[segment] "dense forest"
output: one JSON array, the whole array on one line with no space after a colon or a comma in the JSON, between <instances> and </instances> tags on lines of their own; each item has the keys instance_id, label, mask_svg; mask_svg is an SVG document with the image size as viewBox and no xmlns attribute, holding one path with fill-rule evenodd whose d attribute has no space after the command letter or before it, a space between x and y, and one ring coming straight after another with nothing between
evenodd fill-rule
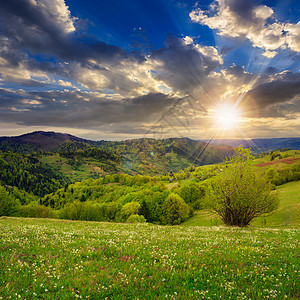
<instances>
[{"instance_id":1,"label":"dense forest","mask_svg":"<svg viewBox=\"0 0 300 300\"><path fill-rule=\"evenodd\" d=\"M34 155L26 155L9 152L0 151L0 181L2 185L12 186L38 196L43 196L55 191L63 186L67 186L70 182L68 178L64 176L57 170L56 170L51 166L41 163Z\"/></svg>"}]
</instances>

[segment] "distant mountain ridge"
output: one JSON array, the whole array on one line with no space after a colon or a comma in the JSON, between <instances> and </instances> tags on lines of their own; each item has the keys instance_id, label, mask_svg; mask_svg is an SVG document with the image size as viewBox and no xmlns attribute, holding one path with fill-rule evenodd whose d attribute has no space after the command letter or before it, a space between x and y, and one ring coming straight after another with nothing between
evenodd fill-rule
<instances>
[{"instance_id":1,"label":"distant mountain ridge","mask_svg":"<svg viewBox=\"0 0 300 300\"><path fill-rule=\"evenodd\" d=\"M206 142L203 140L198 140L198 141L187 138L173 138L158 140L147 138L131 139L123 141L95 141L77 137L73 135L65 133L60 133L51 131L47 132L43 131L36 131L34 132L25 134L18 136L6 136L0 137L0 150L22 153L28 153L36 151L53 152L57 152L65 150L65 147L76 147L76 149L85 149L89 147L100 147L106 150L112 150L121 153L127 152L133 148L138 148L140 152L144 150L145 143L153 148L157 144L162 144L158 141L177 141L180 145L179 141L185 141L185 143L191 144L190 147L194 147L199 146L198 142ZM222 145L232 147L237 147L241 145L245 148L251 147L255 153L259 153L269 151L273 151L277 149L289 148L295 150L300 150L300 138L294 137L296 138L264 138L245 140L247 139L213 139L210 143L209 147L219 146Z\"/></svg>"},{"instance_id":2,"label":"distant mountain ridge","mask_svg":"<svg viewBox=\"0 0 300 300\"><path fill-rule=\"evenodd\" d=\"M219 145L226 145L234 147L237 147L241 145L245 148L247 148L251 147L254 153L259 153L277 150L277 149L281 149L288 148L294 150L300 150L300 138L294 137L296 138L262 138L246 140L244 139L213 139L210 144Z\"/></svg>"},{"instance_id":3,"label":"distant mountain ridge","mask_svg":"<svg viewBox=\"0 0 300 300\"><path fill-rule=\"evenodd\" d=\"M84 139L74 136L70 134L53 132L35 131L35 132L24 134L19 136L15 136L9 137L8 136L0 137L0 150L7 151L22 153L37 151L44 151L49 152L56 151L62 144L72 142L79 142L91 146L95 145L96 142L90 140ZM18 148L20 148L18 152Z\"/></svg>"}]
</instances>

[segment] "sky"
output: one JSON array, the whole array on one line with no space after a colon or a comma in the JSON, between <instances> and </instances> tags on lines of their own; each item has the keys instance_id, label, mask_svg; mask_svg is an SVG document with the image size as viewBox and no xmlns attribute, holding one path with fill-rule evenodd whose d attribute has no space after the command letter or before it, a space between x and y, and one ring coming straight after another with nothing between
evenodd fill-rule
<instances>
[{"instance_id":1,"label":"sky","mask_svg":"<svg viewBox=\"0 0 300 300\"><path fill-rule=\"evenodd\" d=\"M187 137L194 139L231 138L259 138L300 137L300 2L296 0L261 1L257 0L201 0L197 1L155 0L0 0L0 136L13 136L39 130L63 132L94 140L121 140L144 137L152 138Z\"/></svg>"}]
</instances>

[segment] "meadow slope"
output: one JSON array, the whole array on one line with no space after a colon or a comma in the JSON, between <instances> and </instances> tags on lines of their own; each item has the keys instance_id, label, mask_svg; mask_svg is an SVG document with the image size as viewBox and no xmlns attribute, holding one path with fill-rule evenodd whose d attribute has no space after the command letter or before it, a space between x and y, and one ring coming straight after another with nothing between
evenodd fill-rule
<instances>
[{"instance_id":1,"label":"meadow slope","mask_svg":"<svg viewBox=\"0 0 300 300\"><path fill-rule=\"evenodd\" d=\"M287 299L296 299L300 296L299 289L299 269L298 252L300 232L298 228L283 229L257 228L246 228L162 226L147 224L126 224L40 219L7 218L0 219L0 299L9 299L148 299L262 299L266 298Z\"/></svg>"}]
</instances>

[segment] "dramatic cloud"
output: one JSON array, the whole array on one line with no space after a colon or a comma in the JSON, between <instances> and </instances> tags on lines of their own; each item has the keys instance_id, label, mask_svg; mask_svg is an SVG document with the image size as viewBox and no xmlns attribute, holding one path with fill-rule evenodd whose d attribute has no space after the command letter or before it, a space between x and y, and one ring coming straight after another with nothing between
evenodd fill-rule
<instances>
[{"instance_id":1,"label":"dramatic cloud","mask_svg":"<svg viewBox=\"0 0 300 300\"><path fill-rule=\"evenodd\" d=\"M169 37L166 42L166 47L153 51L150 60L157 63L157 67L153 72L152 77L163 82L175 91L183 96L188 95L195 98L204 93L205 89L210 89L210 84L209 75L218 67L222 66L223 61L216 48L209 46L203 46L194 43L193 39L189 37L182 39L171 37Z\"/></svg>"},{"instance_id":2,"label":"dramatic cloud","mask_svg":"<svg viewBox=\"0 0 300 300\"><path fill-rule=\"evenodd\" d=\"M259 111L261 116L268 117L276 117L295 118L295 114L299 112L300 104L300 73L295 73L288 71L284 71L286 72L279 73L274 76L270 76L266 78L266 82L258 85L249 92L247 96L254 100L257 106L255 110Z\"/></svg>"},{"instance_id":3,"label":"dramatic cloud","mask_svg":"<svg viewBox=\"0 0 300 300\"><path fill-rule=\"evenodd\" d=\"M213 126L214 120L211 116L215 108L222 102L238 103L245 116L254 120L269 119L275 117L293 120L299 116L299 94L300 78L296 55L289 50L300 51L299 41L300 23L279 22L276 18L275 9L264 5L257 5L255 1L219 0L211 5L209 10L195 9L189 14L192 20L215 30L223 38L238 41L220 45L206 42L202 36L184 35L163 37L166 44L146 50L141 45L134 45L134 52L132 41L128 42L128 48L121 43L114 45L105 42L100 38L81 28L81 20L74 17L64 0L0 0L0 117L2 124L13 126L31 126L35 128L56 127L67 129L77 128L85 132L99 130L117 135L154 133L164 128L166 134L198 137L199 132L204 133ZM242 57L241 61L230 55L244 44L240 40L249 40L248 47L258 47L251 56L257 68L247 68L244 48L239 49L238 58ZM267 58L273 58L278 61L276 65L265 63ZM288 49L285 54L279 53L281 49ZM282 58L287 60L286 66L282 62ZM151 42L147 38L143 37L143 41ZM289 71L289 66L293 66L293 70ZM197 28L199 24L191 24ZM137 29L145 35L145 31Z\"/></svg>"},{"instance_id":4,"label":"dramatic cloud","mask_svg":"<svg viewBox=\"0 0 300 300\"><path fill-rule=\"evenodd\" d=\"M106 97L106 95L95 92L84 92L77 90L71 91L67 90L61 91L33 92L26 92L23 90L14 91L9 89L0 89L1 100L0 105L0 115L2 121L7 121L18 120L19 124L30 125L75 126L78 128L86 128L90 126L98 126L107 124L126 123L133 123L154 122L160 115L162 110L168 109L178 101L178 98L173 98L163 94L150 94L134 98L130 98L119 100Z\"/></svg>"},{"instance_id":5,"label":"dramatic cloud","mask_svg":"<svg viewBox=\"0 0 300 300\"><path fill-rule=\"evenodd\" d=\"M209 11L205 11L198 8L194 10L190 13L190 17L193 21L209 27L216 30L219 35L231 38L247 39L256 47L266 49L265 56L271 58L275 56L277 49L289 47L292 51L300 52L300 21L296 24L281 22L275 19L274 12L271 8L265 5L255 5L255 1L225 0L218 0L212 4Z\"/></svg>"},{"instance_id":6,"label":"dramatic cloud","mask_svg":"<svg viewBox=\"0 0 300 300\"><path fill-rule=\"evenodd\" d=\"M114 62L124 59L143 60L143 56L136 53L129 53L121 48L113 45L109 45L104 42L92 38L88 36L76 35L75 18L71 17L71 13L63 0L55 0L51 1L43 0L0 0L0 28L2 33L5 38L1 41L6 41L9 45L9 49L28 49L36 53L41 53L54 55L63 60L76 60L82 62L86 62L91 59L101 62L105 62L110 61Z\"/></svg>"}]
</instances>

